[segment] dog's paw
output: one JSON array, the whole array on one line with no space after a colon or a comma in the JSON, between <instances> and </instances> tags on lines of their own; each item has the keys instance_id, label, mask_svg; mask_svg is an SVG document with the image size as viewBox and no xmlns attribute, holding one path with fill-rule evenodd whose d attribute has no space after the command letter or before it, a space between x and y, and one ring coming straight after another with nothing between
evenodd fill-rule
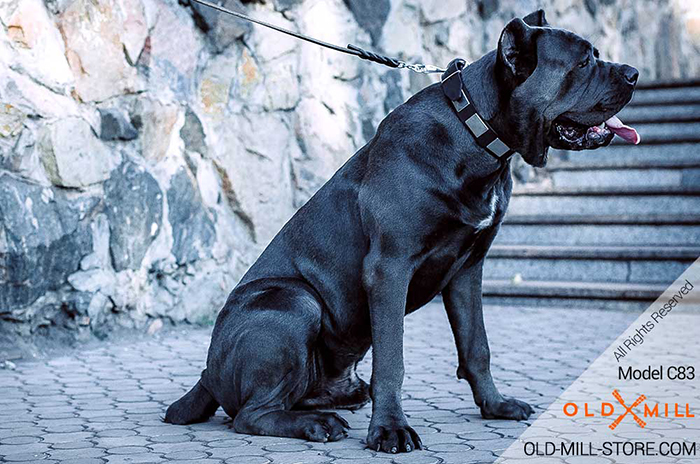
<instances>
[{"instance_id":1,"label":"dog's paw","mask_svg":"<svg viewBox=\"0 0 700 464\"><path fill-rule=\"evenodd\" d=\"M503 398L500 402L485 403L481 408L481 414L484 419L498 419L521 420L528 419L534 412L533 408L528 404L522 401L512 398Z\"/></svg>"},{"instance_id":2,"label":"dog's paw","mask_svg":"<svg viewBox=\"0 0 700 464\"><path fill-rule=\"evenodd\" d=\"M366 442L368 448L377 451L381 451L394 454L401 452L410 452L416 449L422 449L422 443L417 433L404 421L397 421L394 423L390 422L385 424L370 425Z\"/></svg>"},{"instance_id":3,"label":"dog's paw","mask_svg":"<svg viewBox=\"0 0 700 464\"><path fill-rule=\"evenodd\" d=\"M348 422L336 413L325 413L319 412L317 413L308 415L304 420L308 421L303 430L306 439L310 441L322 442L337 441L348 436L347 431L349 427Z\"/></svg>"}]
</instances>

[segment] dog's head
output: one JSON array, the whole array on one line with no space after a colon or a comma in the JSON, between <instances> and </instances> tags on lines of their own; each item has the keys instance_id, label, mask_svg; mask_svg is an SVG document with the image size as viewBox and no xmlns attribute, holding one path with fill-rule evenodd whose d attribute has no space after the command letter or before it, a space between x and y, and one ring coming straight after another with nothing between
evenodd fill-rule
<instances>
[{"instance_id":1,"label":"dog's head","mask_svg":"<svg viewBox=\"0 0 700 464\"><path fill-rule=\"evenodd\" d=\"M625 125L615 116L630 100L638 78L638 71L631 66L600 60L598 51L590 42L569 31L550 27L545 18L544 11L540 10L521 19L517 18L508 23L502 32L497 49L495 70L503 106L511 115L509 121L519 144L518 150L528 164L540 167L546 163L548 147L573 150L594 149L609 144L616 133L631 143L638 143L638 136L635 130Z\"/></svg>"}]
</instances>

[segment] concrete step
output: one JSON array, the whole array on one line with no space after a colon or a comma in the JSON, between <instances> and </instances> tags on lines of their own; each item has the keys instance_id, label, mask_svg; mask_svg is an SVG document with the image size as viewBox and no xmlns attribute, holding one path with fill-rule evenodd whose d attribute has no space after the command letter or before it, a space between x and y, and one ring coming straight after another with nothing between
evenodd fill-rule
<instances>
[{"instance_id":1,"label":"concrete step","mask_svg":"<svg viewBox=\"0 0 700 464\"><path fill-rule=\"evenodd\" d=\"M700 122L677 122L667 123L646 123L634 124L634 127L638 132L641 138L641 145L667 143L696 143L700 142ZM612 144L629 144L619 137L618 137L614 137Z\"/></svg>"},{"instance_id":2,"label":"concrete step","mask_svg":"<svg viewBox=\"0 0 700 464\"><path fill-rule=\"evenodd\" d=\"M638 164L642 166L651 166L651 163L661 162L678 163L687 163L693 166L700 161L700 144L688 143L679 143L677 144L643 145L617 144L591 151L571 152L560 152L559 157L569 162L580 166L605 164L612 165L631 165ZM552 165L556 164L553 158Z\"/></svg>"},{"instance_id":3,"label":"concrete step","mask_svg":"<svg viewBox=\"0 0 700 464\"><path fill-rule=\"evenodd\" d=\"M621 214L604 215L595 213L587 215L559 214L561 215L540 214L519 215L511 208L496 238L494 245L527 245L580 246L584 245L607 246L695 246L700 244L700 215L696 215L680 213L676 215L642 214L643 215Z\"/></svg>"},{"instance_id":4,"label":"concrete step","mask_svg":"<svg viewBox=\"0 0 700 464\"><path fill-rule=\"evenodd\" d=\"M636 215L665 213L670 214L689 214L700 215L700 186L645 186L641 187L625 186L599 186L543 188L539 186L533 187L526 186L515 189L510 202L509 210L511 214L521 215L529 214L570 215L612 215L619 214Z\"/></svg>"},{"instance_id":5,"label":"concrete step","mask_svg":"<svg viewBox=\"0 0 700 464\"><path fill-rule=\"evenodd\" d=\"M622 121L628 124L645 123L674 122L696 122L700 121L700 104L686 104L682 105L643 106L629 106L624 108L618 115Z\"/></svg>"},{"instance_id":6,"label":"concrete step","mask_svg":"<svg viewBox=\"0 0 700 464\"><path fill-rule=\"evenodd\" d=\"M484 275L486 279L499 280L512 280L517 274L526 281L564 281L657 283L670 284L700 256L700 247L635 247L613 246L552 246L494 245L490 251L485 262Z\"/></svg>"},{"instance_id":7,"label":"concrete step","mask_svg":"<svg viewBox=\"0 0 700 464\"><path fill-rule=\"evenodd\" d=\"M695 104L700 104L700 86L690 86L686 87L678 87L655 89L639 89L635 90L633 98L629 104L630 106L653 105Z\"/></svg>"},{"instance_id":8,"label":"concrete step","mask_svg":"<svg viewBox=\"0 0 700 464\"><path fill-rule=\"evenodd\" d=\"M696 158L669 157L665 158L652 158L640 160L633 160L623 157L608 156L604 158L586 159L584 163L582 158L581 160L575 159L552 159L546 168L548 172L569 171L604 170L637 169L677 169L700 168L700 155Z\"/></svg>"},{"instance_id":9,"label":"concrete step","mask_svg":"<svg viewBox=\"0 0 700 464\"><path fill-rule=\"evenodd\" d=\"M649 167L637 168L604 166L596 167L590 166L583 167L572 164L571 168L564 165L564 169L550 168L553 186L570 188L605 187L632 187L639 188L647 186L664 186L687 187L700 186L700 167L687 167L675 165L671 165L664 168L660 167L654 168Z\"/></svg>"},{"instance_id":10,"label":"concrete step","mask_svg":"<svg viewBox=\"0 0 700 464\"><path fill-rule=\"evenodd\" d=\"M484 302L489 305L516 306L538 306L575 307L627 309L639 310L648 307L668 286L661 284L637 284L623 283L583 282L533 281L524 281L518 285L509 280L484 280L483 287Z\"/></svg>"},{"instance_id":11,"label":"concrete step","mask_svg":"<svg viewBox=\"0 0 700 464\"><path fill-rule=\"evenodd\" d=\"M700 86L700 79L695 78L685 79L674 79L668 80L653 80L649 81L643 80L639 82L636 87L638 89L655 89L676 88L680 88L695 87Z\"/></svg>"}]
</instances>

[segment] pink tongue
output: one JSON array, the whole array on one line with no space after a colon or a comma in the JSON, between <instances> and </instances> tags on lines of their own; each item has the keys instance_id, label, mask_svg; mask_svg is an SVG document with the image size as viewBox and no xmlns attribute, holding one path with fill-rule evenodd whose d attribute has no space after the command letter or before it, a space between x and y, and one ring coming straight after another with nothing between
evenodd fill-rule
<instances>
[{"instance_id":1,"label":"pink tongue","mask_svg":"<svg viewBox=\"0 0 700 464\"><path fill-rule=\"evenodd\" d=\"M638 144L640 143L640 137L636 130L633 128L624 124L617 116L613 116L605 122L608 128L614 133L622 138L629 143Z\"/></svg>"}]
</instances>

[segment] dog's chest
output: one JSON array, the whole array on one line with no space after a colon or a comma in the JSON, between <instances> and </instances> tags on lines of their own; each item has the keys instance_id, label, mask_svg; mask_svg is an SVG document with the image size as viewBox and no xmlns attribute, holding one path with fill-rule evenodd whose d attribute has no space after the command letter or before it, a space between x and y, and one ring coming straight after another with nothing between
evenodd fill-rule
<instances>
[{"instance_id":1,"label":"dog's chest","mask_svg":"<svg viewBox=\"0 0 700 464\"><path fill-rule=\"evenodd\" d=\"M479 214L484 214L483 218L476 222L475 227L477 231L489 228L493 225L498 211L500 197L498 192L494 190L491 192L490 199L486 202L487 206L485 211L481 210L477 213L477 219Z\"/></svg>"},{"instance_id":2,"label":"dog's chest","mask_svg":"<svg viewBox=\"0 0 700 464\"><path fill-rule=\"evenodd\" d=\"M409 286L409 311L413 308L418 307L442 290L452 277L467 263L471 261L477 261L485 255L495 231L495 226L502 220L507 202L507 196L499 189L495 189L489 196L464 213L464 222L455 223L451 226L446 226L435 231L435 240L425 249L426 253Z\"/></svg>"}]
</instances>

